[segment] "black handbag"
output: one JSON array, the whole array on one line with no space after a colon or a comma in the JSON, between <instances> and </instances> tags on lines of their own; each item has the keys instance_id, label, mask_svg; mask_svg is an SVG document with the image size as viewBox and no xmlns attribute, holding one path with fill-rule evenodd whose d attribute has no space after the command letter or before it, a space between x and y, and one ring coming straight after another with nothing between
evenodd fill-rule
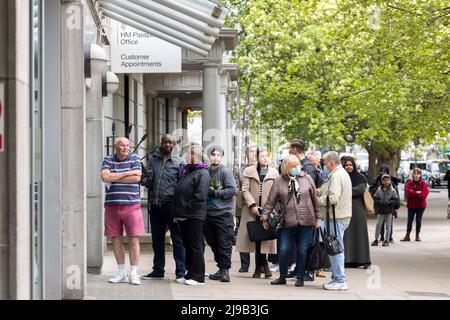
<instances>
[{"instance_id":1,"label":"black handbag","mask_svg":"<svg viewBox=\"0 0 450 320\"><path fill-rule=\"evenodd\" d=\"M344 250L341 244L335 235L337 230L336 226L335 215L335 208L332 204L333 220L335 234L334 235L329 235L330 226L329 219L330 221L329 209L330 205L329 204L329 198L327 195L326 217L326 228L323 233L320 229L323 240L324 248L328 254L328 255L333 256L334 256L343 252L344 252Z\"/></svg>"},{"instance_id":2,"label":"black handbag","mask_svg":"<svg viewBox=\"0 0 450 320\"><path fill-rule=\"evenodd\" d=\"M258 220L254 221L251 221L247 222L247 229L250 241L254 242L259 241L263 241L276 239L277 235L276 228L270 227L270 223L269 225L269 229L268 230L264 229L263 224L262 226L262 221Z\"/></svg>"},{"instance_id":3,"label":"black handbag","mask_svg":"<svg viewBox=\"0 0 450 320\"><path fill-rule=\"evenodd\" d=\"M314 271L320 269L325 269L330 268L331 264L327 253L325 250L323 242L319 242L319 230L314 230L314 237L315 241L313 245L311 245L308 249L307 261L305 269L307 271Z\"/></svg>"}]
</instances>

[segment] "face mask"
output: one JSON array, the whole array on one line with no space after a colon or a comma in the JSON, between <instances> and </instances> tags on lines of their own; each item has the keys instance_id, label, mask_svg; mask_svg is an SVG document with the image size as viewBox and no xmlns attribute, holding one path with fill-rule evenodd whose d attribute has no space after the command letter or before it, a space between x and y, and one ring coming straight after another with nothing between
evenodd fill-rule
<instances>
[{"instance_id":1,"label":"face mask","mask_svg":"<svg viewBox=\"0 0 450 320\"><path fill-rule=\"evenodd\" d=\"M298 176L300 173L300 171L298 167L293 167L295 168L292 168L290 173L292 177L293 176Z\"/></svg>"},{"instance_id":2,"label":"face mask","mask_svg":"<svg viewBox=\"0 0 450 320\"><path fill-rule=\"evenodd\" d=\"M323 172L323 176L324 175L327 177L329 173L329 171L327 167L325 165L322 172Z\"/></svg>"}]
</instances>

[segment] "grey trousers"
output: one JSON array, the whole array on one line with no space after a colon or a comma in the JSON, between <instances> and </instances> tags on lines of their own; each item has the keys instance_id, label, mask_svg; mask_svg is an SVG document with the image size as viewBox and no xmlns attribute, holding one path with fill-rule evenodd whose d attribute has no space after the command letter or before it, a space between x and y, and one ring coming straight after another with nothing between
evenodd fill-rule
<instances>
[{"instance_id":1,"label":"grey trousers","mask_svg":"<svg viewBox=\"0 0 450 320\"><path fill-rule=\"evenodd\" d=\"M390 233L392 223L393 219L392 218L392 214L377 214L377 223L375 233L375 239L378 239L380 235L381 227L384 221L385 229L385 235L389 235ZM387 239L389 238L384 238Z\"/></svg>"}]
</instances>

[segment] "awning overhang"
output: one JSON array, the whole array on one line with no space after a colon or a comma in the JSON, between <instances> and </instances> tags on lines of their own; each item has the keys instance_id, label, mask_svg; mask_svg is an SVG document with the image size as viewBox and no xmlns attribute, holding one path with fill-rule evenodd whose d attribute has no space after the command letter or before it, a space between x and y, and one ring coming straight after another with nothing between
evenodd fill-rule
<instances>
[{"instance_id":1,"label":"awning overhang","mask_svg":"<svg viewBox=\"0 0 450 320\"><path fill-rule=\"evenodd\" d=\"M101 0L101 7L104 15L175 45L182 47L197 53L203 56L207 56L209 51L217 38L224 23L224 20L229 10L214 1L206 0Z\"/></svg>"}]
</instances>

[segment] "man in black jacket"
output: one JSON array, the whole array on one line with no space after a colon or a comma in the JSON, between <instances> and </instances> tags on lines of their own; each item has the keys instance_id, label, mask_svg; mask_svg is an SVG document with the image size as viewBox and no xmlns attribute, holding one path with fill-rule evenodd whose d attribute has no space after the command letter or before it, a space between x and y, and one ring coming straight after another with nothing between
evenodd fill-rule
<instances>
[{"instance_id":1,"label":"man in black jacket","mask_svg":"<svg viewBox=\"0 0 450 320\"><path fill-rule=\"evenodd\" d=\"M176 282L183 282L186 271L185 264L185 248L184 248L179 225L173 222L173 216L171 210L175 188L182 176L182 159L178 156L172 153L174 147L176 143L174 137L167 134L162 136L161 141L161 145L151 157L148 162L146 179L144 183L149 190L148 203L149 201L150 218L152 241L152 245L154 253L153 266L153 271L141 279L163 279L165 271L165 235L168 227L170 231L173 247L173 254L176 266Z\"/></svg>"}]
</instances>

